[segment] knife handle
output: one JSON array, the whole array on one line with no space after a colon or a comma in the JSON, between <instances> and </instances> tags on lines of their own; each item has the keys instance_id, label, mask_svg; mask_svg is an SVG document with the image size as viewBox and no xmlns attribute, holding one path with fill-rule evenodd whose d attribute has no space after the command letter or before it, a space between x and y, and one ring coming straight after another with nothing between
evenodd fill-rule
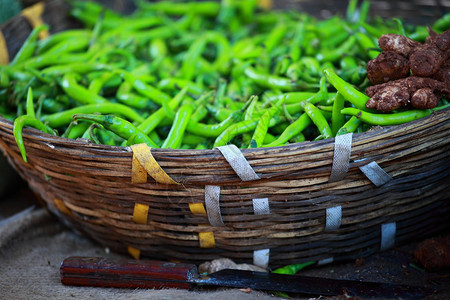
<instances>
[{"instance_id":1,"label":"knife handle","mask_svg":"<svg viewBox=\"0 0 450 300\"><path fill-rule=\"evenodd\" d=\"M60 267L61 282L65 285L105 287L130 288L154 288L156 289L167 288L191 289L194 285L189 281L198 275L197 267L192 264L175 263L158 261L107 258L95 257L81 257L73 256L63 260Z\"/></svg>"}]
</instances>

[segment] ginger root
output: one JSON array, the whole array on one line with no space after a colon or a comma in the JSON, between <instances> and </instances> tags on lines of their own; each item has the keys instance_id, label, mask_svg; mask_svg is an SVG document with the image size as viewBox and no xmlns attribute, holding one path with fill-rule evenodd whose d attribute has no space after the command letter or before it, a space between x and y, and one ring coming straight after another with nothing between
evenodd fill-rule
<instances>
[{"instance_id":1,"label":"ginger root","mask_svg":"<svg viewBox=\"0 0 450 300\"><path fill-rule=\"evenodd\" d=\"M370 60L367 64L367 77L369 81L375 84L385 83L389 81L407 77L410 73L410 69L408 59L401 55L393 51L384 51L379 54L375 59Z\"/></svg>"},{"instance_id":2,"label":"ginger root","mask_svg":"<svg viewBox=\"0 0 450 300\"><path fill-rule=\"evenodd\" d=\"M371 98L366 102L366 107L384 112L389 112L396 109L407 106L409 104L418 109L426 109L436 107L442 95L449 97L450 95L450 88L440 81L430 78L414 76L408 77L389 82L372 86L367 88L366 93Z\"/></svg>"},{"instance_id":3,"label":"ginger root","mask_svg":"<svg viewBox=\"0 0 450 300\"><path fill-rule=\"evenodd\" d=\"M380 37L378 42L380 47L383 51L374 59L367 63L367 76L370 82L376 84L365 91L370 98L365 107L387 112L409 105L419 109L435 108L442 96L449 97L450 83L450 29L438 34L429 29L429 36L423 44L398 34L385 34Z\"/></svg>"}]
</instances>

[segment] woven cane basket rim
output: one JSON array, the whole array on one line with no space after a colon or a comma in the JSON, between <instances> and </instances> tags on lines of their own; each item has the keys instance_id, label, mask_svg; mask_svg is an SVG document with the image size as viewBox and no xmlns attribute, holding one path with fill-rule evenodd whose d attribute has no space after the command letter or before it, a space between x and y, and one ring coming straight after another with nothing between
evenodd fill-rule
<instances>
[{"instance_id":1,"label":"woven cane basket rim","mask_svg":"<svg viewBox=\"0 0 450 300\"><path fill-rule=\"evenodd\" d=\"M381 237L380 225L396 222L395 244L426 236L448 228L446 215L450 209L446 192L450 173L448 151L450 147L450 110L446 109L425 118L401 125L355 134L353 139L350 168L344 180L328 184L333 155L334 139L294 144L272 148L242 149L244 156L262 180L242 182L218 150L186 150L152 149L152 154L166 173L182 185L170 186L156 183L151 179L145 184L131 184L131 166L132 154L129 148L91 144L85 140L72 140L45 134L34 129L24 129L24 138L29 164L24 163L14 140L11 121L0 118L0 145L12 163L51 210L65 222L106 246L120 252L127 252L130 247L139 249L142 254L154 258L199 262L220 257L229 257L241 262L251 262L253 250L270 249L270 265L274 266L310 260L323 260L332 257L335 261L346 260L369 255L380 250ZM220 206L225 227L211 227L206 215L196 215L189 212L188 203L203 203L205 185L221 185ZM358 167L374 160L395 179L377 188L361 173ZM342 206L342 223L338 230L325 231L326 208ZM267 215L253 215L252 198L268 198L272 211ZM136 202L149 206L147 224L133 223L133 210ZM215 248L199 248L199 236L200 232L214 232Z\"/></svg>"}]
</instances>

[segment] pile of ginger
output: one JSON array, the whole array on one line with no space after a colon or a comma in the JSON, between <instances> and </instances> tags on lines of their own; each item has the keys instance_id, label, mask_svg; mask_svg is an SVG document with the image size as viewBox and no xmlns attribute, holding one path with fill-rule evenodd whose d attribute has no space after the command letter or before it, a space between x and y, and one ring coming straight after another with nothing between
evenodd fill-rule
<instances>
[{"instance_id":1,"label":"pile of ginger","mask_svg":"<svg viewBox=\"0 0 450 300\"><path fill-rule=\"evenodd\" d=\"M424 43L420 43L402 35L394 34L384 34L378 39L379 47L383 50L378 56L367 63L367 76L370 82L374 85L367 88L366 93L370 97L365 107L384 112L389 112L409 105L418 109L427 109L436 107L442 97L450 98L450 28L439 35L429 28L429 35Z\"/></svg>"}]
</instances>

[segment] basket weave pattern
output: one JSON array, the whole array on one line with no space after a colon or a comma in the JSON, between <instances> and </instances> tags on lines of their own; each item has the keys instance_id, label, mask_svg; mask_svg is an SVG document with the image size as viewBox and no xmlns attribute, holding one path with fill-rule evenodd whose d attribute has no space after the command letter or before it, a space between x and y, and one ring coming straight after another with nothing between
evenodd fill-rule
<instances>
[{"instance_id":1,"label":"basket weave pattern","mask_svg":"<svg viewBox=\"0 0 450 300\"><path fill-rule=\"evenodd\" d=\"M72 140L51 136L32 129L24 129L24 138L29 164L23 162L12 133L12 122L0 118L0 145L12 163L51 210L75 228L116 251L127 252L128 247L139 249L143 255L155 258L198 262L219 257L229 257L237 261L252 262L254 249L270 249L270 265L274 266L304 261L325 259L344 260L369 255L380 250L382 224L396 222L395 244L399 244L409 240L427 236L449 227L446 221L450 207L447 188L450 176L450 160L448 153L450 146L450 109L410 123L354 135L349 170L344 180L328 183L333 157L334 139L271 148L243 149L242 152L261 180L242 182L218 150L186 150L152 149L153 156L166 173L181 185L158 184L151 178L144 184L131 184L132 153L129 148L90 144L85 140ZM225 226L217 227L210 226L207 215L192 214L189 203L204 203L206 185L220 186L220 210ZM357 167L375 161L394 179L380 187L375 187ZM342 206L342 220L339 229L326 231L326 208ZM133 222L133 211L136 203L148 205L148 217L145 225ZM254 215L252 200L256 198L269 198L270 214ZM198 232L214 232L215 248L200 248Z\"/></svg>"}]
</instances>

